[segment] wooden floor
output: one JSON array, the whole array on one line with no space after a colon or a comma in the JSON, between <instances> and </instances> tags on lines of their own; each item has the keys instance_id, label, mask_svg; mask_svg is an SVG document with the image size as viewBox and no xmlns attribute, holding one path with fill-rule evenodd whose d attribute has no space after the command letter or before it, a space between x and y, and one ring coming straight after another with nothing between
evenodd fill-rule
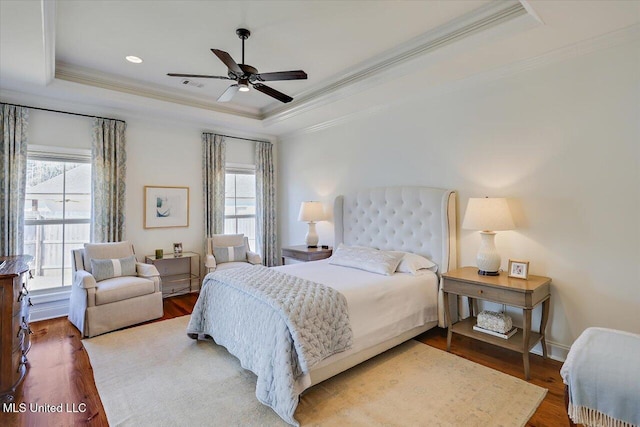
<instances>
[{"instance_id":1,"label":"wooden floor","mask_svg":"<svg viewBox=\"0 0 640 427\"><path fill-rule=\"evenodd\" d=\"M32 323L32 347L29 355L30 369L16 397L16 413L0 413L0 426L72 426L76 425L107 426L107 420L93 380L93 372L77 331L65 317ZM531 355L531 382L549 390L545 399L527 425L532 426L568 426L564 405L563 386L559 371L562 363ZM522 379L524 375L521 354L455 335L452 344L452 353ZM163 320L190 314L196 299L197 294L165 298ZM441 328L435 328L418 337L420 341L440 349L446 349L446 333ZM29 404L56 406L62 404L63 413L42 412L32 413L28 411ZM27 404L27 411L20 414L20 403Z\"/></svg>"}]
</instances>

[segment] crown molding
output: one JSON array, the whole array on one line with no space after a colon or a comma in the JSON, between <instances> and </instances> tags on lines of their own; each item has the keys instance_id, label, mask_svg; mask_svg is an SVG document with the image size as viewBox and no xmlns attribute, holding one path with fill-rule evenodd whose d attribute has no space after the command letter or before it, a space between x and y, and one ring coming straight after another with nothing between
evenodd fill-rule
<instances>
[{"instance_id":1,"label":"crown molding","mask_svg":"<svg viewBox=\"0 0 640 427\"><path fill-rule=\"evenodd\" d=\"M219 103L214 103L197 97L193 97L178 95L171 91L158 86L120 77L114 77L111 75L94 70L58 62L55 71L55 78L62 80L130 94L134 95L187 106L211 111L224 114L228 114L258 120L263 120L262 116L256 109L250 108L233 108L221 106Z\"/></svg>"},{"instance_id":2,"label":"crown molding","mask_svg":"<svg viewBox=\"0 0 640 427\"><path fill-rule=\"evenodd\" d=\"M288 119L294 116L369 88L387 78L398 77L398 68L426 55L440 49L511 20L528 15L527 9L518 1L507 1L505 2L494 2L456 19L444 26L439 27L356 66L354 71L347 75L343 74L330 83L309 90L297 95L292 103L262 111L266 124L271 125ZM527 20L526 26L531 26L531 20Z\"/></svg>"},{"instance_id":3,"label":"crown molding","mask_svg":"<svg viewBox=\"0 0 640 427\"><path fill-rule=\"evenodd\" d=\"M75 112L80 112L87 115L109 117L128 122L136 120L180 126L196 127L202 132L221 133L238 137L267 140L273 142L277 139L276 135L264 133L259 121L251 126L244 123L236 125L228 120L220 120L207 113L203 114L194 114L194 110L185 111L180 106L170 105L170 110L160 111L146 107L134 106L127 101L124 106L118 107L94 104L89 102L61 98L55 95L48 97L41 91L31 92L20 88L14 89L0 88L0 102L13 104L26 105L38 108ZM61 80L57 80L52 86L60 84Z\"/></svg>"},{"instance_id":4,"label":"crown molding","mask_svg":"<svg viewBox=\"0 0 640 427\"><path fill-rule=\"evenodd\" d=\"M409 101L418 97L422 99L433 96L441 96L447 93L468 89L515 75L566 60L575 58L628 43L640 42L640 23L631 26L560 48L539 56L518 61L495 69L480 73L436 87L428 89L412 96L397 100L391 103L369 107L356 112L309 126L281 135L280 140L307 134L314 133L372 115Z\"/></svg>"},{"instance_id":5,"label":"crown molding","mask_svg":"<svg viewBox=\"0 0 640 427\"><path fill-rule=\"evenodd\" d=\"M434 51L510 20L527 15L525 7L518 0L508 0L492 3L462 16L445 25L428 32L384 53L362 63L346 76L342 73L322 84L296 95L293 103L260 109L222 106L218 103L192 96L179 95L163 87L110 75L99 71L58 62L55 68L55 78L77 83L188 106L263 121L268 125L277 123L307 111L347 97L376 85L394 74L398 67ZM44 0L42 5L49 3L54 5L53 1Z\"/></svg>"}]
</instances>

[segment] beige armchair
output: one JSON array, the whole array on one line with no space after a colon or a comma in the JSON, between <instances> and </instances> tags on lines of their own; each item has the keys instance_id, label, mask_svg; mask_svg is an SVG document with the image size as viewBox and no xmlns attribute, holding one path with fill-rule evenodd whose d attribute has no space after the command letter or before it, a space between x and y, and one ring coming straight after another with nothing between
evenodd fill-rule
<instances>
[{"instance_id":1,"label":"beige armchair","mask_svg":"<svg viewBox=\"0 0 640 427\"><path fill-rule=\"evenodd\" d=\"M69 319L79 330L83 337L91 337L135 324L158 318L163 316L163 306L159 272L154 265L136 262L134 258L121 266L115 260L131 257L134 253L132 244L128 241L115 243L85 244L83 249L72 250L72 259L73 281L70 300ZM114 260L112 269L114 277L106 278L102 267L97 281L92 271L92 260ZM94 261L94 265L104 266L105 262ZM133 275L120 275L129 273Z\"/></svg>"},{"instance_id":2,"label":"beige armchair","mask_svg":"<svg viewBox=\"0 0 640 427\"><path fill-rule=\"evenodd\" d=\"M230 268L235 268L248 265L246 263L257 265L263 263L260 255L250 250L248 238L242 234L217 234L207 239L207 253L205 259L205 266L208 272ZM237 250L233 252L230 250L221 252L220 248L237 248L243 245L246 251L246 256L242 257L242 252ZM215 255L216 251L220 255L217 260Z\"/></svg>"}]
</instances>

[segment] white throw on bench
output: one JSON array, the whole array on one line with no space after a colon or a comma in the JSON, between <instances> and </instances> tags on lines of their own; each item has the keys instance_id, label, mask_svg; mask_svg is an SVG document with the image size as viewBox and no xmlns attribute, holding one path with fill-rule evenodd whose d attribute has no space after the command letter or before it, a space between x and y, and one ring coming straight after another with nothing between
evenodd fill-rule
<instances>
[{"instance_id":1,"label":"white throw on bench","mask_svg":"<svg viewBox=\"0 0 640 427\"><path fill-rule=\"evenodd\" d=\"M640 335L611 329L599 328L588 328L578 338L572 346L565 362L561 369L561 375L566 386L567 410L571 422L590 426L627 427L640 425Z\"/></svg>"}]
</instances>

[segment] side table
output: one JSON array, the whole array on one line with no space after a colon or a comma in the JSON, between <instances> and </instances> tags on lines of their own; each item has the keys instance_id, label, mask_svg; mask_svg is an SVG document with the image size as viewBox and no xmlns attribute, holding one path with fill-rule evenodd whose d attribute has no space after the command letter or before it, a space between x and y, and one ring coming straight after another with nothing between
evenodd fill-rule
<instances>
[{"instance_id":1,"label":"side table","mask_svg":"<svg viewBox=\"0 0 640 427\"><path fill-rule=\"evenodd\" d=\"M294 259L305 262L319 260L329 258L332 254L332 248L324 249L319 247L317 248L309 248L305 245L295 245L297 246L282 247L282 264L285 265L285 258L289 258Z\"/></svg>"},{"instance_id":2,"label":"side table","mask_svg":"<svg viewBox=\"0 0 640 427\"><path fill-rule=\"evenodd\" d=\"M543 358L547 359L547 352L545 334L549 312L551 278L531 275L526 279L511 278L502 271L499 276L486 276L478 275L476 267L463 267L443 274L443 291L445 312L448 324L447 343L447 351L450 351L452 334L456 333L498 346L516 351L523 354L524 373L526 380L530 379L529 351L540 341L542 347ZM473 308L472 299L480 299L521 308L523 312L523 328L514 335L508 339L504 339L473 330L476 320ZM469 306L470 316L454 324L451 319L449 305L449 294L469 297ZM542 303L542 311L539 332L531 331L531 319L532 309Z\"/></svg>"},{"instance_id":3,"label":"side table","mask_svg":"<svg viewBox=\"0 0 640 427\"><path fill-rule=\"evenodd\" d=\"M161 259L149 254L145 258L145 263L155 265L159 272L161 281L161 287L164 299L165 297L183 294L198 290L200 279L200 254L192 252L183 252L179 257L172 254L166 254ZM195 281L197 286L192 286Z\"/></svg>"}]
</instances>

